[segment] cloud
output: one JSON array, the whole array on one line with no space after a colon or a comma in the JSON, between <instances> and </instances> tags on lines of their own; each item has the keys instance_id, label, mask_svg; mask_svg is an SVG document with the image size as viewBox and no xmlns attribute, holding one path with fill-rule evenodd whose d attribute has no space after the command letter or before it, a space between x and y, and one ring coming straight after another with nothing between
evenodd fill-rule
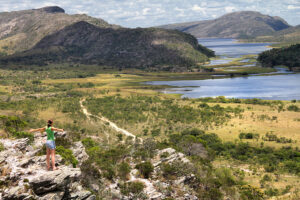
<instances>
[{"instance_id":1,"label":"cloud","mask_svg":"<svg viewBox=\"0 0 300 200\"><path fill-rule=\"evenodd\" d=\"M300 9L300 6L288 5L287 8L289 10Z\"/></svg>"},{"instance_id":2,"label":"cloud","mask_svg":"<svg viewBox=\"0 0 300 200\"><path fill-rule=\"evenodd\" d=\"M299 24L300 20L299 12L300 6L299 0L270 0L266 1L260 0L180 0L83 0L26 0L0 0L0 12L7 11L20 10L36 8L47 6L57 5L65 9L66 12L70 14L85 13L93 17L102 18L110 23L118 24L127 27L144 27L155 26L163 24L174 23L212 19L234 11L251 10L256 11L273 16L279 16L283 18L293 25Z\"/></svg>"},{"instance_id":3,"label":"cloud","mask_svg":"<svg viewBox=\"0 0 300 200\"><path fill-rule=\"evenodd\" d=\"M226 13L230 13L236 10L236 8L231 6L226 6L225 9Z\"/></svg>"}]
</instances>

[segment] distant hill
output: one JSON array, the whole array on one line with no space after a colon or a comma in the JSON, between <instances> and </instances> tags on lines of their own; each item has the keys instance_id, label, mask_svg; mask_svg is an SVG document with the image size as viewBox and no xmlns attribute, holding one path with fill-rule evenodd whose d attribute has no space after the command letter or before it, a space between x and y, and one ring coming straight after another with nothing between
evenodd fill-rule
<instances>
[{"instance_id":1,"label":"distant hill","mask_svg":"<svg viewBox=\"0 0 300 200\"><path fill-rule=\"evenodd\" d=\"M83 21L79 21L45 37L35 45L32 49L2 58L1 64L15 63L44 65L50 63L77 63L107 65L122 68L135 68L161 70L176 71L182 71L191 66L208 61L208 57L214 56L214 52L198 44L198 41L192 35L173 30L167 30L155 28L144 29L140 28L136 29L129 29L121 28L117 29L107 28L101 28Z\"/></svg>"},{"instance_id":2,"label":"distant hill","mask_svg":"<svg viewBox=\"0 0 300 200\"><path fill-rule=\"evenodd\" d=\"M291 45L290 47L275 49L273 49L260 53L258 57L258 61L262 64L263 67L273 67L277 65L283 65L288 66L290 70L296 71L300 71L300 44L295 44L297 45Z\"/></svg>"},{"instance_id":3,"label":"distant hill","mask_svg":"<svg viewBox=\"0 0 300 200\"><path fill-rule=\"evenodd\" d=\"M273 33L269 35L263 36L259 36L253 39L249 40L251 42L282 42L291 44L300 43L300 25L294 27L292 27L279 31Z\"/></svg>"},{"instance_id":4,"label":"distant hill","mask_svg":"<svg viewBox=\"0 0 300 200\"><path fill-rule=\"evenodd\" d=\"M259 36L273 34L271 33L289 28L290 26L285 20L279 17L273 17L256 12L252 11L243 11L227 14L214 20L209 20L167 25L160 26L160 28L174 29L189 33L199 38L253 38Z\"/></svg>"},{"instance_id":5,"label":"distant hill","mask_svg":"<svg viewBox=\"0 0 300 200\"><path fill-rule=\"evenodd\" d=\"M50 7L46 7L38 9L26 10L21 11L5 12L0 13L0 52L3 54L10 54L30 49L39 42L42 38L78 21L85 21L90 23L99 27L108 28L117 28L118 26L113 25L109 24L103 20L95 18L82 14L70 15L66 14L62 8L55 6Z\"/></svg>"}]
</instances>

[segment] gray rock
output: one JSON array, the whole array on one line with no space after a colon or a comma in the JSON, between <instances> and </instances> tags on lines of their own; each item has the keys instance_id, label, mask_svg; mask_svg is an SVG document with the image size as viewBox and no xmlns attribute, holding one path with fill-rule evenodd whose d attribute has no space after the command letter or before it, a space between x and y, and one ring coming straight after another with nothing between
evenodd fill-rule
<instances>
[{"instance_id":1,"label":"gray rock","mask_svg":"<svg viewBox=\"0 0 300 200\"><path fill-rule=\"evenodd\" d=\"M44 196L38 198L38 200L61 200L63 198L64 194L64 192L59 191L57 192L49 193L44 195Z\"/></svg>"},{"instance_id":2,"label":"gray rock","mask_svg":"<svg viewBox=\"0 0 300 200\"><path fill-rule=\"evenodd\" d=\"M30 184L33 189L34 192L39 195L54 191L64 191L68 188L70 183L74 181L78 181L81 174L81 172L79 168L66 168L68 167L54 171L51 171L45 174L38 176L30 181Z\"/></svg>"},{"instance_id":3,"label":"gray rock","mask_svg":"<svg viewBox=\"0 0 300 200\"><path fill-rule=\"evenodd\" d=\"M75 142L71 148L72 151L74 155L78 161L78 166L82 166L81 165L84 161L88 160L89 157L86 152L84 147L81 141L77 142Z\"/></svg>"}]
</instances>

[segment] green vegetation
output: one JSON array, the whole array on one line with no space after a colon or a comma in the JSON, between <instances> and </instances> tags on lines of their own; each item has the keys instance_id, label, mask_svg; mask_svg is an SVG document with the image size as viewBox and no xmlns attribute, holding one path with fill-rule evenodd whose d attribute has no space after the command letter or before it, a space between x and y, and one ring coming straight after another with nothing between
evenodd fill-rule
<instances>
[{"instance_id":1,"label":"green vegetation","mask_svg":"<svg viewBox=\"0 0 300 200\"><path fill-rule=\"evenodd\" d=\"M132 182L127 182L122 185L121 186L121 190L122 194L127 195L131 193L136 194L138 194L142 192L144 188L145 187L143 183L138 181L134 181Z\"/></svg>"},{"instance_id":2,"label":"green vegetation","mask_svg":"<svg viewBox=\"0 0 300 200\"><path fill-rule=\"evenodd\" d=\"M58 146L56 147L56 151L60 156L61 154L62 159L64 160L66 164L72 164L74 168L75 168L78 163L78 161L74 156L71 150L70 149L66 149L62 146Z\"/></svg>"},{"instance_id":3,"label":"green vegetation","mask_svg":"<svg viewBox=\"0 0 300 200\"><path fill-rule=\"evenodd\" d=\"M5 149L3 143L0 142L0 152L4 150Z\"/></svg>"},{"instance_id":4,"label":"green vegetation","mask_svg":"<svg viewBox=\"0 0 300 200\"><path fill-rule=\"evenodd\" d=\"M154 169L153 164L152 166L151 162L147 161L146 162L140 163L135 166L135 168L139 170L140 174L145 178L149 178Z\"/></svg>"},{"instance_id":5,"label":"green vegetation","mask_svg":"<svg viewBox=\"0 0 300 200\"><path fill-rule=\"evenodd\" d=\"M16 70L2 69L0 83L1 92L0 107L2 115L0 119L0 137L33 137L25 133L27 129L45 126L46 120L54 119L55 125L68 131L67 138L56 138L58 152L67 164L76 165L77 161L69 149L74 141L82 141L90 158L80 167L85 178L83 182L85 187L92 188L91 183L101 186L114 182L123 187L123 192L137 198L142 198L144 193L132 190L131 183L125 183L129 180L131 168L137 168L139 177L166 181L179 179L183 176L188 177L187 183L199 199L219 199L236 196L240 199L264 199L274 195L279 198L288 192L296 196L300 171L299 164L299 144L300 138L298 133L300 114L297 110L300 106L298 101L272 101L257 99L227 99L223 97L191 99L181 98L177 95L166 95L153 90L165 88L165 86L152 86L140 84L141 82L159 79L202 78L208 77L199 73L188 75L184 73L146 73L139 71L129 71L115 72L95 66L88 71L88 66L80 65L59 65L55 71L52 64L46 71L37 66L26 67ZM109 124L94 117L87 118L82 112L79 101L85 99L83 103L90 113L107 118L121 127L143 139L142 145L112 129ZM173 148L182 153L189 159L187 163L183 160L172 163L165 161L170 156L167 152L156 156L157 151L169 147ZM159 158L162 162L158 171L154 170L149 160ZM99 198L106 198L105 194L97 194ZM45 147L39 154L44 155ZM83 74L88 76L79 78ZM171 191L176 189L166 188Z\"/></svg>"},{"instance_id":6,"label":"green vegetation","mask_svg":"<svg viewBox=\"0 0 300 200\"><path fill-rule=\"evenodd\" d=\"M297 45L292 45L289 47L277 49L273 49L263 52L258 56L258 60L262 65L264 67L273 67L277 65L283 65L288 66L290 70L295 70L299 69L300 64L300 60L299 56L300 52L300 44L295 44Z\"/></svg>"}]
</instances>

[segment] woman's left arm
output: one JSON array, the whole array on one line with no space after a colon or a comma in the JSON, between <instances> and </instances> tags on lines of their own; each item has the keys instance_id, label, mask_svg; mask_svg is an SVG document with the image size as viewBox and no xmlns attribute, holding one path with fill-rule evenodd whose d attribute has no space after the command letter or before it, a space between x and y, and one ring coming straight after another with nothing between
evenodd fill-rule
<instances>
[{"instance_id":1,"label":"woman's left arm","mask_svg":"<svg viewBox=\"0 0 300 200\"><path fill-rule=\"evenodd\" d=\"M50 130L55 131L63 132L64 130L65 129L60 129L52 127L53 128Z\"/></svg>"}]
</instances>

